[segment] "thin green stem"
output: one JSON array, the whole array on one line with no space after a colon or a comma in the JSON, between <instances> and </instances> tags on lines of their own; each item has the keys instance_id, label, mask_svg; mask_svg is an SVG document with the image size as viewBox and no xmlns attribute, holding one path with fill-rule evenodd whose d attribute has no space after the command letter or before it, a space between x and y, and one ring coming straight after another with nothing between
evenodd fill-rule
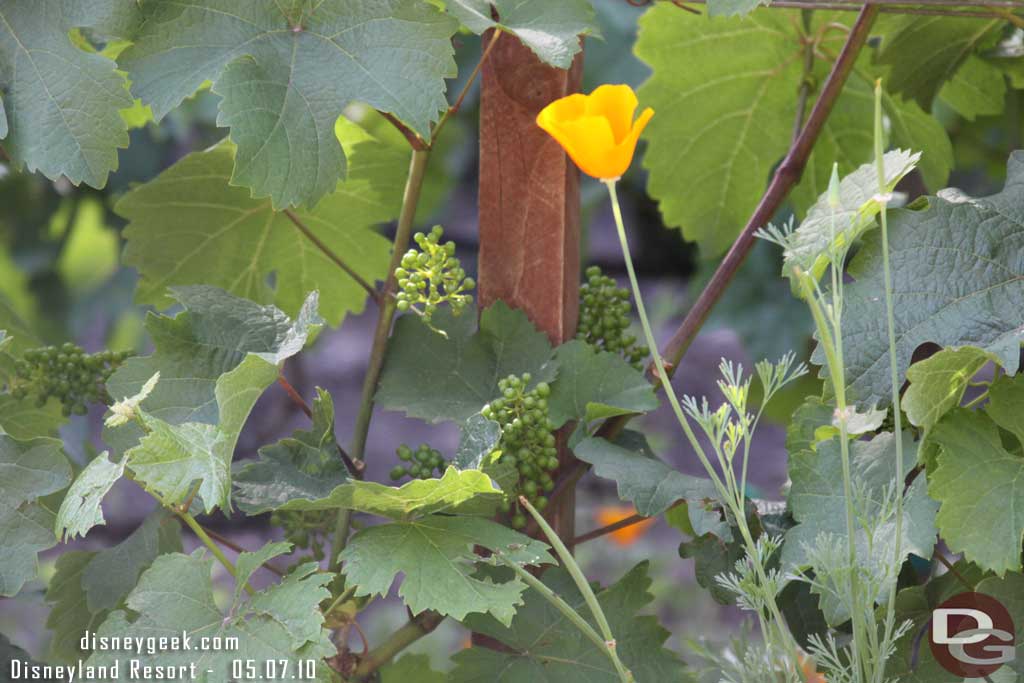
<instances>
[{"instance_id":1,"label":"thin green stem","mask_svg":"<svg viewBox=\"0 0 1024 683\"><path fill-rule=\"evenodd\" d=\"M559 557L563 567L567 570L579 589L604 638L601 647L608 651L622 682L627 683L633 681L632 673L627 669L618 657L616 647L616 641L606 617L588 581L568 549L554 530L526 498L521 496L518 500L534 519L549 541Z\"/></svg>"},{"instance_id":2,"label":"thin green stem","mask_svg":"<svg viewBox=\"0 0 1024 683\"><path fill-rule=\"evenodd\" d=\"M356 420L350 454L354 462L364 461L366 444L374 407L374 397L386 355L391 327L397 303L393 295L397 289L397 282L394 273L409 245L415 220L415 216L430 155L430 149L413 149L390 261L386 280L381 295L371 352L363 385L360 407ZM351 511L344 509L338 511L333 535L330 562L330 571L337 571L339 564L339 556L347 541L351 519Z\"/></svg>"},{"instance_id":3,"label":"thin green stem","mask_svg":"<svg viewBox=\"0 0 1024 683\"><path fill-rule=\"evenodd\" d=\"M891 397L894 419L896 459L896 517L894 566L900 566L902 562L904 464L904 457L902 445L902 424L899 374L895 334L895 315L888 236L887 215L887 201L884 197L887 191L882 143L881 80L875 83L875 115L874 138L877 174L881 207L880 214L882 254L883 260L883 277L885 293L888 349L890 369ZM888 643L895 627L896 586L894 581L888 597L885 636ZM876 681L882 683L885 668L879 666Z\"/></svg>"},{"instance_id":4,"label":"thin green stem","mask_svg":"<svg viewBox=\"0 0 1024 683\"><path fill-rule=\"evenodd\" d=\"M500 28L493 28L491 38L481 55L481 56L473 70L467 78L466 82L453 104L444 113L432 132L429 144L432 146L449 119L459 111L465 98L480 72L483 65L497 43L503 32Z\"/></svg>"},{"instance_id":5,"label":"thin green stem","mask_svg":"<svg viewBox=\"0 0 1024 683\"><path fill-rule=\"evenodd\" d=\"M692 429L675 392L648 319L632 259L616 190L616 180L606 180L619 239L638 314L647 344L650 349L658 376L680 425L701 462L722 497L723 503L730 505L736 518L747 547L747 552L763 585L767 585L768 581L765 569L757 559L755 542L747 525L741 497L738 507L733 496L712 465ZM776 623L785 649L792 657L795 672L800 670L799 651L772 596L769 608ZM728 463L723 463L723 475L728 482L730 478ZM769 632L765 632L765 637L769 638Z\"/></svg>"},{"instance_id":6,"label":"thin green stem","mask_svg":"<svg viewBox=\"0 0 1024 683\"><path fill-rule=\"evenodd\" d=\"M426 169L430 154L429 150L414 150L411 157L396 234L393 241L391 258L388 268L388 274L383 291L366 376L364 380L360 409L356 421L350 454L354 460L364 459L366 442L374 406L374 397L386 354L391 325L396 309L396 301L392 295L397 291L397 282L394 273L409 245L414 225L415 215L426 174Z\"/></svg>"},{"instance_id":7,"label":"thin green stem","mask_svg":"<svg viewBox=\"0 0 1024 683\"><path fill-rule=\"evenodd\" d=\"M632 259L616 190L616 180L605 180L605 184L608 190L620 243L638 314L647 344L651 352L658 380L664 389L674 413L690 444L707 472L721 492L725 491L724 485L717 472L710 462L702 446L696 436L674 390L650 324L640 290Z\"/></svg>"},{"instance_id":8,"label":"thin green stem","mask_svg":"<svg viewBox=\"0 0 1024 683\"><path fill-rule=\"evenodd\" d=\"M354 675L355 679L360 680L370 675L393 658L404 649L435 630L437 626L443 619L441 615L428 611L417 615L387 638L384 642L361 659Z\"/></svg>"},{"instance_id":9,"label":"thin green stem","mask_svg":"<svg viewBox=\"0 0 1024 683\"><path fill-rule=\"evenodd\" d=\"M533 589L551 604L600 650L606 654L615 667L620 679L624 683L632 683L634 680L631 673L624 666L619 659L615 650L614 641L607 641L574 609L539 579L531 574L517 563L509 560L499 553L495 555L499 562L512 569L522 581Z\"/></svg>"},{"instance_id":10,"label":"thin green stem","mask_svg":"<svg viewBox=\"0 0 1024 683\"><path fill-rule=\"evenodd\" d=\"M851 569L850 580L850 598L853 635L851 646L853 655L851 659L856 681L863 681L863 673L859 656L864 650L862 619L858 606L859 589L856 572L851 570L857 563L855 538L856 518L853 499L847 417L846 387L842 351L842 333L840 321L836 318L832 329L815 292L815 280L809 273L801 273L801 284L821 341L835 398L840 435L840 450L843 481L848 557ZM837 289L832 296L842 298L841 279Z\"/></svg>"},{"instance_id":11,"label":"thin green stem","mask_svg":"<svg viewBox=\"0 0 1024 683\"><path fill-rule=\"evenodd\" d=\"M379 305L381 300L380 292L368 282L325 243L307 226L295 212L287 208L282 212L292 223L297 230L307 239L329 260L337 266L356 283L365 290L369 298Z\"/></svg>"}]
</instances>

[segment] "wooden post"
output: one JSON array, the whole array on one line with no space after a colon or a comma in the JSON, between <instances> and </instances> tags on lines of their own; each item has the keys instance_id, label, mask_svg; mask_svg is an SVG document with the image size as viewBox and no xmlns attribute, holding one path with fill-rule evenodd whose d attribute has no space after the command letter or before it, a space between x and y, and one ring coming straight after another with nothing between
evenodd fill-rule
<instances>
[{"instance_id":1,"label":"wooden post","mask_svg":"<svg viewBox=\"0 0 1024 683\"><path fill-rule=\"evenodd\" d=\"M525 312L537 327L556 345L573 337L577 324L580 259L579 173L560 146L535 124L535 116L552 100L579 91L582 79L582 52L567 71L544 65L529 49L510 36L498 42L483 66L480 119L479 246L479 304L484 308L498 299ZM567 541L574 537L574 495L566 495L558 509L547 514L557 532ZM571 455L563 448L560 457L564 465Z\"/></svg>"}]
</instances>

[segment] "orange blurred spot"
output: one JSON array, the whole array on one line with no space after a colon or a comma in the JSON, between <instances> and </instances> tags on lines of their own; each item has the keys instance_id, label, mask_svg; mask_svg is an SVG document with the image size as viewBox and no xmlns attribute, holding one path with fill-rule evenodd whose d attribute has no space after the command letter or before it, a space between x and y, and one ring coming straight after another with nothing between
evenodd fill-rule
<instances>
[{"instance_id":1,"label":"orange blurred spot","mask_svg":"<svg viewBox=\"0 0 1024 683\"><path fill-rule=\"evenodd\" d=\"M614 543L623 546L631 545L646 533L651 525L655 522L655 518L649 518L619 529L608 535ZM606 505L599 507L595 515L597 523L601 526L607 526L637 514L635 508L628 505Z\"/></svg>"},{"instance_id":2,"label":"orange blurred spot","mask_svg":"<svg viewBox=\"0 0 1024 683\"><path fill-rule=\"evenodd\" d=\"M812 657L800 655L800 659L802 672L805 683L827 683L825 676L817 671L815 662Z\"/></svg>"}]
</instances>

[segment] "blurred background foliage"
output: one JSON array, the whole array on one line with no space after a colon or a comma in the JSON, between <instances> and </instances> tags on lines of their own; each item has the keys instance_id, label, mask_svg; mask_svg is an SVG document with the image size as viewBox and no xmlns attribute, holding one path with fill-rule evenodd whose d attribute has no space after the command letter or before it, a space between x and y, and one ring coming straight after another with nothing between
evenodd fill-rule
<instances>
[{"instance_id":1,"label":"blurred background foliage","mask_svg":"<svg viewBox=\"0 0 1024 683\"><path fill-rule=\"evenodd\" d=\"M0 167L0 329L25 331L22 337L47 344L73 340L92 352L103 348L146 352L149 345L142 326L146 309L133 303L137 274L121 264L123 219L112 211L113 204L132 186L149 180L192 151L208 148L227 135L216 123L218 99L207 87L156 124L139 104L123 113L132 127L130 147L119 150L119 167L102 191ZM804 305L789 295L789 285L779 277L778 252L764 244L756 247L714 313L680 373L688 392L712 394L718 357L724 353L750 365L763 357L776 358L791 349L806 359L810 348L810 323ZM645 194L645 169L636 162L620 185L627 224L634 228L635 256L656 317L666 331L683 314L717 264L662 223L657 204ZM718 607L692 581L692 573L672 553L660 552L679 543L679 533L660 522L657 531L639 536L605 538L579 548L581 563L595 579L616 577L642 557L657 558L652 573L664 624L671 626L685 619L710 634L714 620L738 621L735 611ZM1003 107L979 105L966 116L962 105L938 97L933 112L949 132L956 161L948 184L977 196L997 191L1004 182L1007 150L1020 147L1024 129L1024 93L1015 87L1002 87ZM463 263L472 271L475 263L478 88L474 87L434 157L419 227L440 223L458 244ZM339 405L339 438L346 439L362 377L373 322L364 315L347 318L341 329L324 332L313 350L287 367L294 384L308 395L318 383L330 387ZM622 0L594 0L604 39L586 39L584 90L612 81L640 86L650 70L631 53L643 9ZM582 185L585 264L595 263L622 282L625 277L603 187L586 177ZM387 438L371 441L371 476L381 480L394 462L394 446L429 439L435 447L453 449L457 434L392 415L379 419L374 432ZM758 460L754 493L775 496L785 479L784 425L797 401L812 390L815 380L809 379L771 406L776 428L764 430L765 457ZM241 458L302 422L282 393L268 392L239 445ZM0 608L0 630L38 644L44 633L25 633L26 624L41 624L45 619L25 617L24 609L45 612L41 585ZM94 455L101 417L94 413L73 419L62 430L67 450L81 467ZM596 505L598 491L610 498L610 485L588 477L580 493L580 530L607 523L616 512ZM103 533L126 534L144 514L130 499L111 510ZM465 78L480 57L480 38L467 33L455 36L460 78ZM657 451L672 450L674 423L652 416L645 426ZM402 138L380 118L354 107L350 113L379 135ZM246 520L255 539L266 536L265 518ZM1024 73L1010 73L1013 85L1024 86ZM373 625L384 634L390 622L378 618ZM924 190L919 180L905 190L913 195ZM449 93L459 91L461 81L449 81ZM464 635L454 629L446 636L454 642ZM396 610L393 626L405 617Z\"/></svg>"}]
</instances>

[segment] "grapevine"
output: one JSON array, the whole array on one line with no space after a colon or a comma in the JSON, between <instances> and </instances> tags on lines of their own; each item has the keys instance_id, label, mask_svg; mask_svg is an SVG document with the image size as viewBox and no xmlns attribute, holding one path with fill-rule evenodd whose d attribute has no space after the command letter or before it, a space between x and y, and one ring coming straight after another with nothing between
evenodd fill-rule
<instances>
[{"instance_id":1,"label":"grapevine","mask_svg":"<svg viewBox=\"0 0 1024 683\"><path fill-rule=\"evenodd\" d=\"M577 339L584 341L596 349L617 353L638 369L642 369L644 360L649 354L649 348L637 342L637 336L629 333L632 311L629 291L618 287L614 279L604 274L598 266L590 266L585 270L586 280L580 287L580 309Z\"/></svg>"},{"instance_id":2,"label":"grapevine","mask_svg":"<svg viewBox=\"0 0 1024 683\"><path fill-rule=\"evenodd\" d=\"M445 469L447 463L442 454L426 444L422 444L414 451L408 446L404 444L397 449L397 456L401 460L410 464L406 466L395 466L390 472L390 477L394 482L405 476L409 476L414 479L429 479L433 477L435 472L440 473Z\"/></svg>"},{"instance_id":3,"label":"grapevine","mask_svg":"<svg viewBox=\"0 0 1024 683\"><path fill-rule=\"evenodd\" d=\"M114 352L107 350L90 355L79 346L69 342L59 346L48 346L27 350L15 366L15 378L10 387L11 395L20 401L34 396L36 406L42 408L50 398L55 397L61 402L64 415L85 415L89 403L112 403L105 384L113 372L130 356L130 352Z\"/></svg>"},{"instance_id":4,"label":"grapevine","mask_svg":"<svg viewBox=\"0 0 1024 683\"><path fill-rule=\"evenodd\" d=\"M426 323L430 323L435 312L441 303L447 302L456 316L461 314L467 305L472 302L472 296L468 292L475 288L475 281L467 276L455 254L455 242L439 243L444 231L441 226L436 226L427 234L418 231L413 237L420 249L411 249L403 256L400 267L394 271L400 290L396 295L398 311L414 311L421 315Z\"/></svg>"},{"instance_id":5,"label":"grapevine","mask_svg":"<svg viewBox=\"0 0 1024 683\"><path fill-rule=\"evenodd\" d=\"M532 378L528 372L520 376L510 375L497 383L502 396L488 403L481 411L482 416L497 422L501 428L501 438L495 453L501 452L497 462L517 469L519 474L518 493L524 496L540 511L548 505L547 495L554 489L554 481L551 474L559 465L553 431L555 426L549 418L548 401L550 386L543 381L531 390L526 390ZM527 517L517 504L507 501L503 505L503 512L510 514L512 526L519 529L526 525Z\"/></svg>"}]
</instances>

